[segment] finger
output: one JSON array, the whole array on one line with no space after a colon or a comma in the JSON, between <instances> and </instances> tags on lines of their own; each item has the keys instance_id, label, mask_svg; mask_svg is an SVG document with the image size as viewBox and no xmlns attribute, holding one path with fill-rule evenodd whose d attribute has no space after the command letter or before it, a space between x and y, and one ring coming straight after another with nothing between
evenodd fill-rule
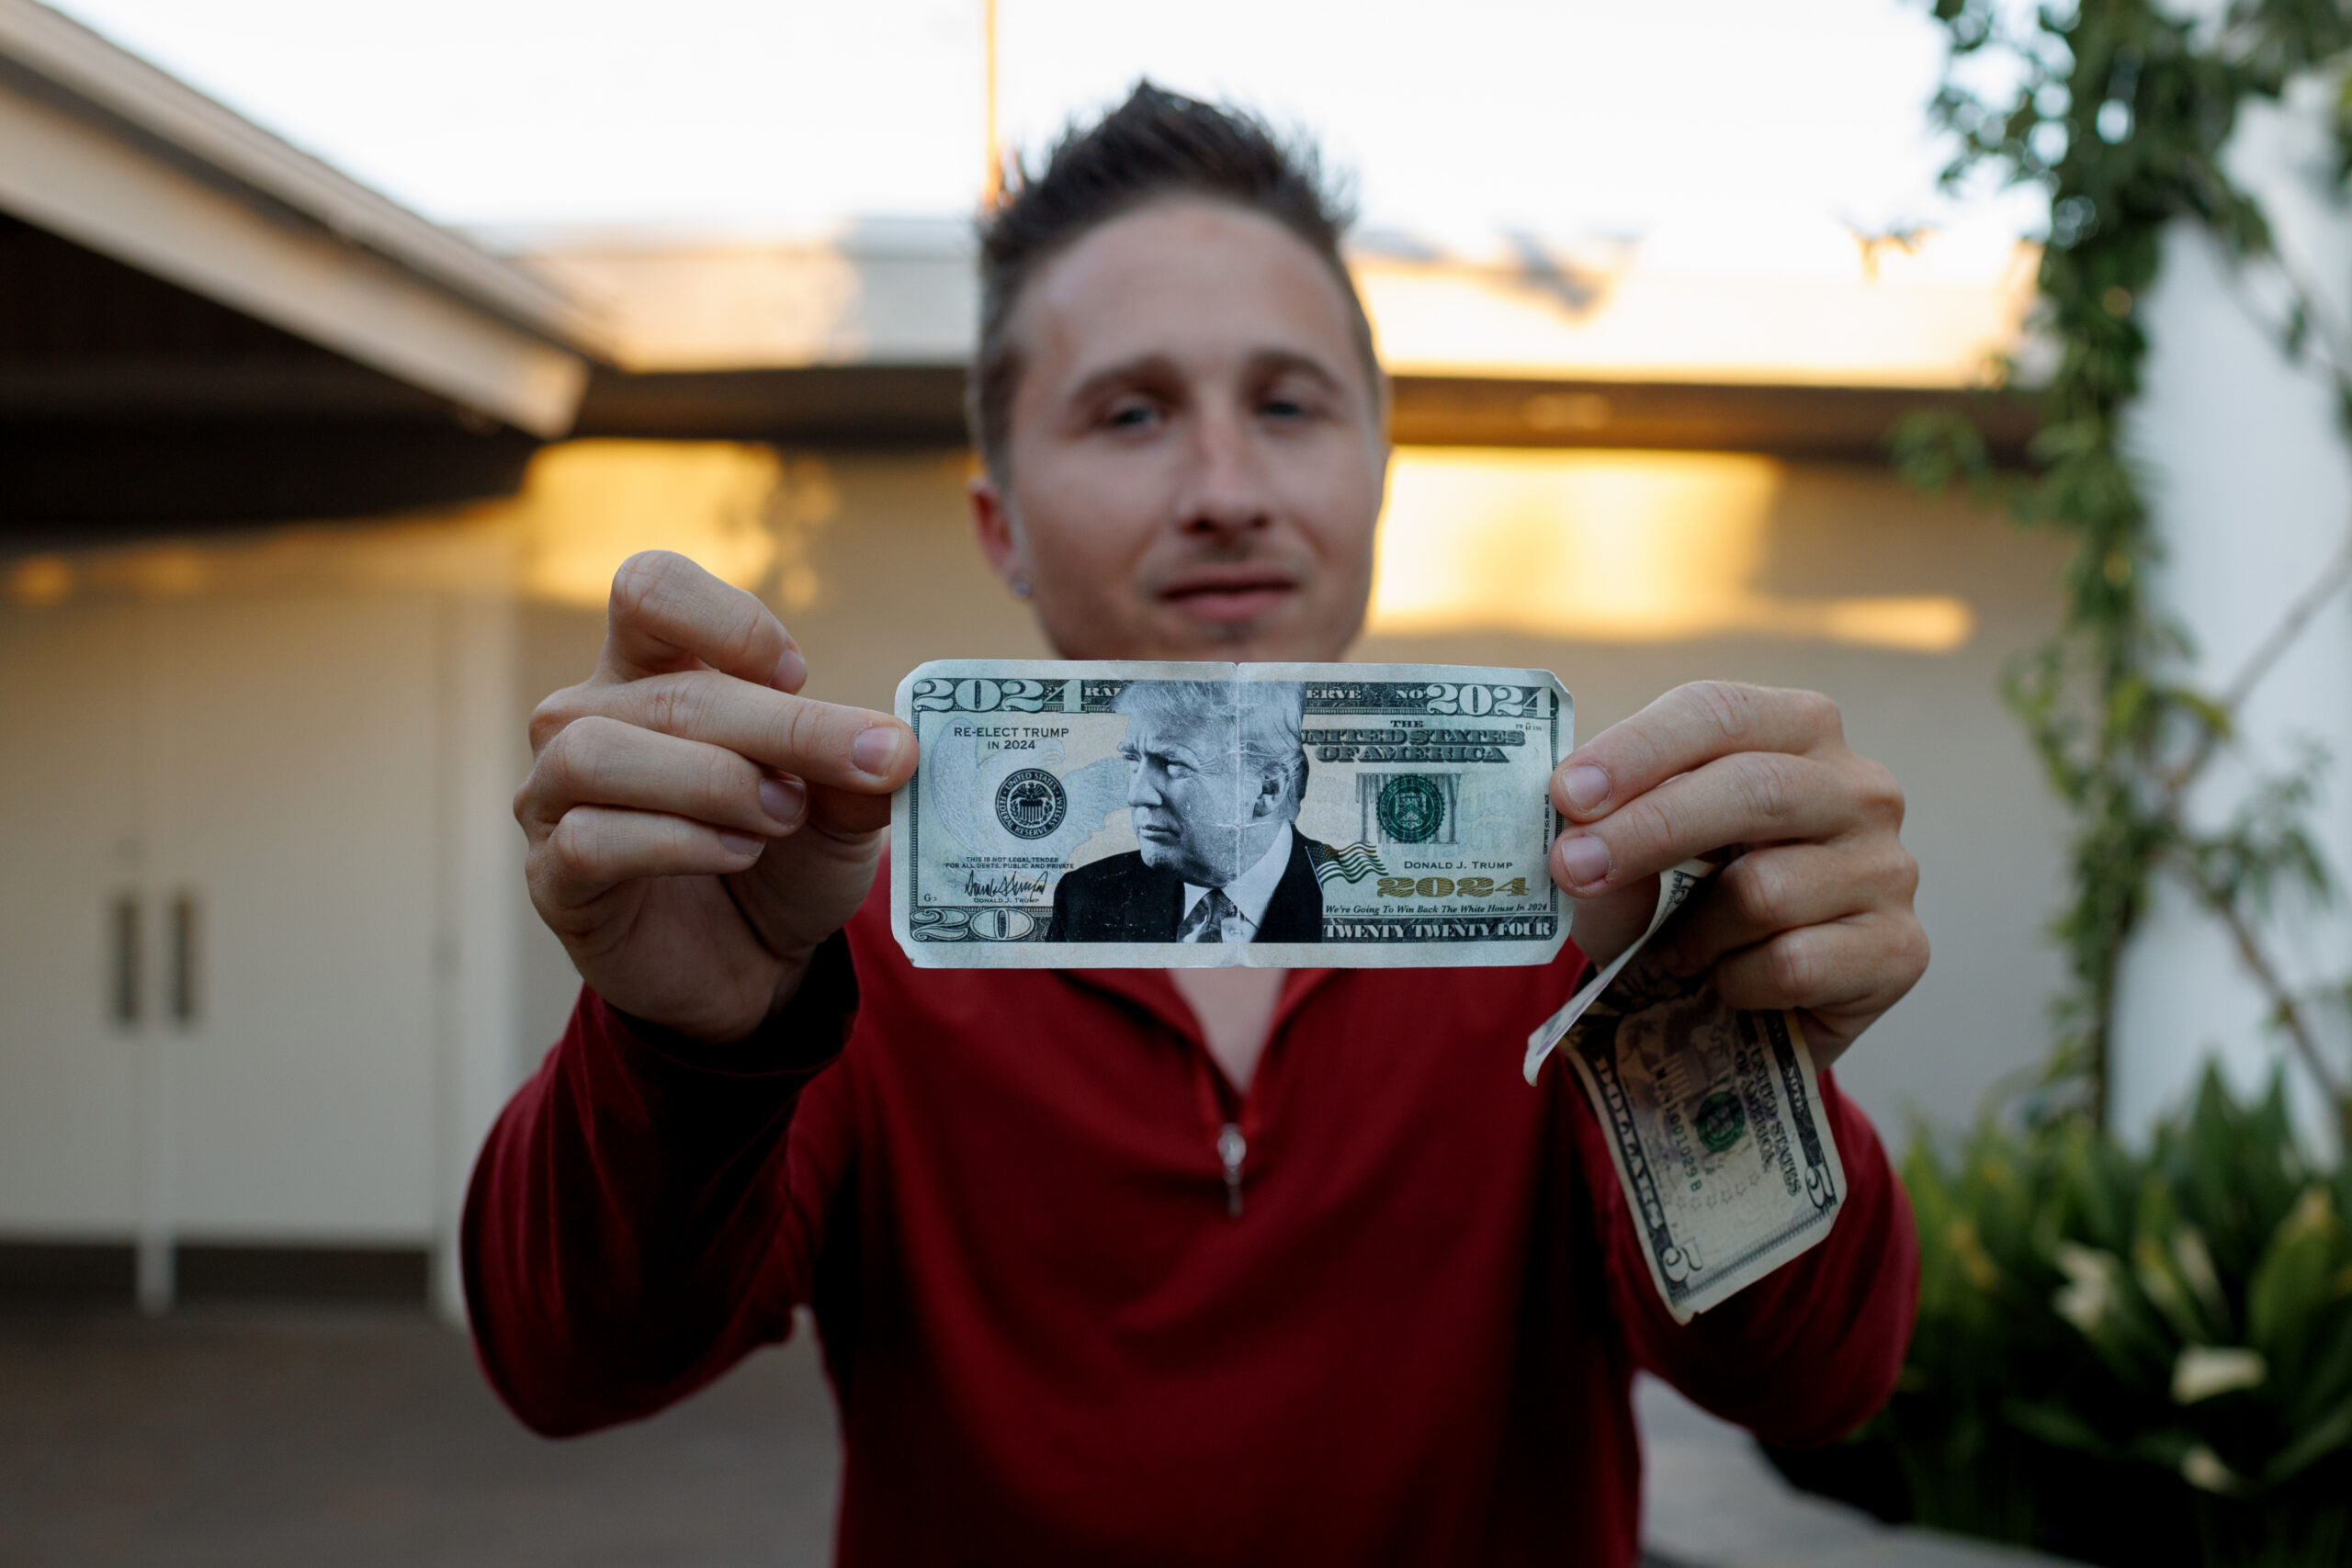
<instances>
[{"instance_id":1,"label":"finger","mask_svg":"<svg viewBox=\"0 0 2352 1568\"><path fill-rule=\"evenodd\" d=\"M1907 908L1917 885L1917 863L1893 836L1831 844L1786 844L1753 851L1729 864L1664 937L1659 958L1671 972L1691 975L1712 964L1724 953L1766 941L1781 932L1887 908Z\"/></svg>"},{"instance_id":2,"label":"finger","mask_svg":"<svg viewBox=\"0 0 2352 1568\"><path fill-rule=\"evenodd\" d=\"M802 780L778 777L726 747L673 737L604 715L589 715L567 726L542 750L525 788L521 813L526 827L551 828L576 806L593 805L653 811L763 836L778 836L797 828L807 814L808 790Z\"/></svg>"},{"instance_id":3,"label":"finger","mask_svg":"<svg viewBox=\"0 0 2352 1568\"><path fill-rule=\"evenodd\" d=\"M1598 822L1563 832L1552 846L1552 867L1555 881L1574 897L1591 897L1724 846L1826 838L1866 821L1846 771L1813 759L1777 752L1745 752L1718 760L1653 787Z\"/></svg>"},{"instance_id":4,"label":"finger","mask_svg":"<svg viewBox=\"0 0 2352 1568\"><path fill-rule=\"evenodd\" d=\"M843 838L854 838L888 829L891 819L891 797L886 794L861 793L819 788L811 792L807 821L812 828Z\"/></svg>"},{"instance_id":5,"label":"finger","mask_svg":"<svg viewBox=\"0 0 2352 1568\"><path fill-rule=\"evenodd\" d=\"M563 815L537 854L539 891L560 908L590 902L617 883L654 876L726 874L744 870L758 861L768 841L763 838L657 813L582 805Z\"/></svg>"},{"instance_id":6,"label":"finger","mask_svg":"<svg viewBox=\"0 0 2352 1568\"><path fill-rule=\"evenodd\" d=\"M1643 879L1596 898L1578 901L1571 906L1571 941L1591 964L1604 967L1643 934L1656 912L1657 887L1655 879Z\"/></svg>"},{"instance_id":7,"label":"finger","mask_svg":"<svg viewBox=\"0 0 2352 1568\"><path fill-rule=\"evenodd\" d=\"M807 678L807 661L779 621L756 597L720 580L684 556L667 551L645 551L628 558L616 571L610 594L607 636L599 669L600 677L617 682L704 665L756 684L796 693Z\"/></svg>"},{"instance_id":8,"label":"finger","mask_svg":"<svg viewBox=\"0 0 2352 1568\"><path fill-rule=\"evenodd\" d=\"M1743 1010L1803 1009L1832 1017L1867 1021L1893 1005L1915 985L1927 967L1928 952L1924 931L1910 917L1875 913L1781 932L1765 942L1724 956L1713 968L1713 982L1726 1004Z\"/></svg>"},{"instance_id":9,"label":"finger","mask_svg":"<svg viewBox=\"0 0 2352 1568\"><path fill-rule=\"evenodd\" d=\"M1678 774L1693 771L1716 759L1746 751L1804 753L1826 742L1842 742L1842 728L1836 705L1817 693L1704 681L1678 687L1571 753L1555 771L1552 784L1553 803L1564 818L1578 823L1596 820Z\"/></svg>"},{"instance_id":10,"label":"finger","mask_svg":"<svg viewBox=\"0 0 2352 1568\"><path fill-rule=\"evenodd\" d=\"M596 691L591 699L598 711L623 721L678 738L724 747L774 772L797 776L815 785L865 794L888 794L903 784L915 768L916 745L909 727L889 715L796 696L705 670L650 677Z\"/></svg>"}]
</instances>

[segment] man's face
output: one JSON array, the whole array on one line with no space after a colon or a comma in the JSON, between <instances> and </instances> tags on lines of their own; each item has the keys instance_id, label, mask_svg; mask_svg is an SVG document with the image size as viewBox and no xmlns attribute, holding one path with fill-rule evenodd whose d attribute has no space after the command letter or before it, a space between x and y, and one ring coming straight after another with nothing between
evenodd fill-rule
<instances>
[{"instance_id":1,"label":"man's face","mask_svg":"<svg viewBox=\"0 0 2352 1568\"><path fill-rule=\"evenodd\" d=\"M1067 658L1322 660L1339 658L1360 626L1366 602L1387 456L1373 378L1355 344L1341 287L1309 249L1275 221L1221 202L1170 197L1094 229L1034 276L1017 305L1010 329L1025 362L1011 408L1007 480L975 484L975 514L984 549L1007 581L1026 580L1047 638Z\"/></svg>"},{"instance_id":2,"label":"man's face","mask_svg":"<svg viewBox=\"0 0 2352 1568\"><path fill-rule=\"evenodd\" d=\"M1245 811L1238 786L1240 761L1232 744L1229 725L1219 728L1148 712L1133 715L1120 752L1129 762L1129 799L1139 851L1147 865L1174 871L1197 886L1223 886L1238 874Z\"/></svg>"}]
</instances>

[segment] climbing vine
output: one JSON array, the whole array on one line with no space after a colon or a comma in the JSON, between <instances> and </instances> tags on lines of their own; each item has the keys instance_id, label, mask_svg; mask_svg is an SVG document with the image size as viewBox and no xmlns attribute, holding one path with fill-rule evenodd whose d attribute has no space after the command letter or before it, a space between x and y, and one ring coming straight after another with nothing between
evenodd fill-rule
<instances>
[{"instance_id":1,"label":"climbing vine","mask_svg":"<svg viewBox=\"0 0 2352 1568\"><path fill-rule=\"evenodd\" d=\"M2249 100L2279 100L2299 75L2339 67L2352 41L2352 15L2336 0L2244 0L2200 17L2143 0L2092 0L2026 13L2005 0L1929 0L1950 42L1946 78L1932 112L1960 141L1948 185L1992 175L2047 191L2050 215L2039 277L2042 330L2054 354L2046 381L2006 392L2038 404L2039 426L2023 471L1996 468L1975 426L1962 415L1917 415L1896 432L1897 460L1923 484L1966 482L2027 525L2071 538L2059 631L2011 666L2004 685L2053 787L2073 813L2070 898L2053 925L2069 967L2042 1105L2106 1116L2120 961L2161 876L2174 876L2225 930L2302 1066L2330 1100L2352 1148L2352 1086L2322 1039L2320 998L2292 987L2264 936L2280 897L2331 898L2331 878L2304 823L2324 757L2259 780L2228 822L2200 827L2188 810L2191 788L2229 746L2246 698L2313 614L2352 574L2351 548L2289 605L2247 663L2216 692L2191 683L2188 637L2148 596L2149 570L2162 556L2144 487L2127 449L2127 412L2140 390L2148 345L2138 307L2158 275L2165 232L2182 220L2203 227L2232 259L2239 284L2267 300L2281 353L2333 378L2341 423L2352 437L2352 337L2281 254L2261 208L2224 170L2222 152ZM2336 99L2337 180L2352 177L2352 87Z\"/></svg>"}]
</instances>

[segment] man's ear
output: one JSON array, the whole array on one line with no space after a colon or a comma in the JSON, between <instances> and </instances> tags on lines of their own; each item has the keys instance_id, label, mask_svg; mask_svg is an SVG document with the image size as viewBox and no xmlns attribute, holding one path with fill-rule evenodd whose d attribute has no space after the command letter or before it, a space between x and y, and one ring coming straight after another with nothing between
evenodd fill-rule
<instances>
[{"instance_id":1,"label":"man's ear","mask_svg":"<svg viewBox=\"0 0 2352 1568\"><path fill-rule=\"evenodd\" d=\"M1250 804L1250 814L1253 818L1261 818L1275 814L1287 807L1292 781L1287 771L1278 767L1267 769L1261 775L1261 791Z\"/></svg>"},{"instance_id":2,"label":"man's ear","mask_svg":"<svg viewBox=\"0 0 2352 1568\"><path fill-rule=\"evenodd\" d=\"M993 573L1018 597L1027 598L1030 577L1024 540L1011 502L994 478L984 469L968 480L967 489L976 539Z\"/></svg>"}]
</instances>

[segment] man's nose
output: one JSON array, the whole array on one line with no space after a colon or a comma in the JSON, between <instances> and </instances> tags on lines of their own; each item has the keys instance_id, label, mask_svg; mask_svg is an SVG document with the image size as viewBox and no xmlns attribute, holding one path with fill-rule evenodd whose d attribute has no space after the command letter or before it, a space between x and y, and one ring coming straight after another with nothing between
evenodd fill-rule
<instances>
[{"instance_id":1,"label":"man's nose","mask_svg":"<svg viewBox=\"0 0 2352 1568\"><path fill-rule=\"evenodd\" d=\"M1271 482L1261 453L1240 410L1211 409L1194 422L1191 481L1181 493L1176 524L1186 534L1230 538L1263 529L1271 524L1273 509Z\"/></svg>"},{"instance_id":2,"label":"man's nose","mask_svg":"<svg viewBox=\"0 0 2352 1568\"><path fill-rule=\"evenodd\" d=\"M1133 807L1157 807L1162 803L1162 796L1152 776L1152 770L1148 765L1135 767L1130 770L1130 784L1126 802Z\"/></svg>"}]
</instances>

